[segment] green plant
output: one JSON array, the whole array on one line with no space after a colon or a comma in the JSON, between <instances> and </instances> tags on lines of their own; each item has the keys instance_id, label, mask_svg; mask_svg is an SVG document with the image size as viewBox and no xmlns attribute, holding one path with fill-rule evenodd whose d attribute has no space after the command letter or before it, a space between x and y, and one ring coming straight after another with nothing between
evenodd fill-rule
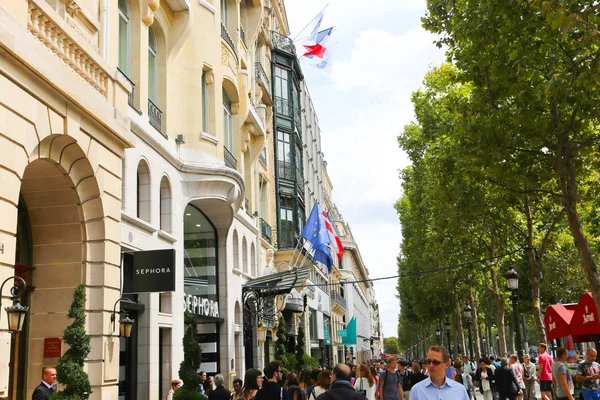
<instances>
[{"instance_id":1,"label":"green plant","mask_svg":"<svg viewBox=\"0 0 600 400\"><path fill-rule=\"evenodd\" d=\"M187 325L183 339L184 360L180 363L179 376L184 383L182 387L175 392L174 399L179 400L204 400L208 398L197 391L201 382L201 378L197 372L201 363L201 347L196 340L197 328L197 323L196 319L193 315L186 311L184 315L184 324Z\"/></svg>"},{"instance_id":2,"label":"green plant","mask_svg":"<svg viewBox=\"0 0 600 400\"><path fill-rule=\"evenodd\" d=\"M282 314L279 319L277 333L277 338L275 352L275 358L280 361L281 361L283 365L286 365L287 360L286 355L285 346L287 341L287 337L285 331L285 320Z\"/></svg>"},{"instance_id":3,"label":"green plant","mask_svg":"<svg viewBox=\"0 0 600 400\"><path fill-rule=\"evenodd\" d=\"M297 363L297 367L298 371L304 368L304 358L305 352L304 354L305 336L303 320L298 330L298 334L296 338L296 346L295 350L296 350L295 356Z\"/></svg>"},{"instance_id":4,"label":"green plant","mask_svg":"<svg viewBox=\"0 0 600 400\"><path fill-rule=\"evenodd\" d=\"M304 355L303 353L303 368L311 370L318 368L319 365L316 359L305 353Z\"/></svg>"},{"instance_id":5,"label":"green plant","mask_svg":"<svg viewBox=\"0 0 600 400\"><path fill-rule=\"evenodd\" d=\"M66 386L64 390L56 393L52 397L52 399L71 400L87 400L90 396L92 392L88 375L83 369L84 362L91 350L90 339L85 330L85 324L86 318L84 309L86 300L85 288L85 284L80 284L74 289L73 298L67 317L74 320L71 324L65 328L62 340L69 345L69 349L59 358L56 369L58 382Z\"/></svg>"}]
</instances>

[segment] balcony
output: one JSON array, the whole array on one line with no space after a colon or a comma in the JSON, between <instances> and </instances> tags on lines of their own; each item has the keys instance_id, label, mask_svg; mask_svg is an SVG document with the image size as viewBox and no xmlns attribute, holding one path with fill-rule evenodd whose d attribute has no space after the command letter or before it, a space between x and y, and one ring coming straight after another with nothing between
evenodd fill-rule
<instances>
[{"instance_id":1,"label":"balcony","mask_svg":"<svg viewBox=\"0 0 600 400\"><path fill-rule=\"evenodd\" d=\"M271 98L271 86L270 81L266 72L260 62L255 62L255 70L256 80L261 87L263 91L268 97L270 102Z\"/></svg>"},{"instance_id":2,"label":"balcony","mask_svg":"<svg viewBox=\"0 0 600 400\"><path fill-rule=\"evenodd\" d=\"M284 179L292 181L294 180L294 166L290 163L283 161L277 161L278 171L278 178L280 179Z\"/></svg>"},{"instance_id":3,"label":"balcony","mask_svg":"<svg viewBox=\"0 0 600 400\"><path fill-rule=\"evenodd\" d=\"M161 133L163 133L162 130L162 112L149 98L148 101L148 109L149 121L152 126Z\"/></svg>"},{"instance_id":4,"label":"balcony","mask_svg":"<svg viewBox=\"0 0 600 400\"><path fill-rule=\"evenodd\" d=\"M338 304L339 306L345 310L347 309L347 304L345 298L335 291L331 291L331 296L334 302Z\"/></svg>"},{"instance_id":5,"label":"balcony","mask_svg":"<svg viewBox=\"0 0 600 400\"><path fill-rule=\"evenodd\" d=\"M292 104L290 100L279 97L275 97L275 110L277 114L277 115L286 117L291 118L293 110L292 109Z\"/></svg>"},{"instance_id":6,"label":"balcony","mask_svg":"<svg viewBox=\"0 0 600 400\"><path fill-rule=\"evenodd\" d=\"M233 169L237 169L237 161L235 158L228 149L224 147L224 161L226 166Z\"/></svg>"},{"instance_id":7,"label":"balcony","mask_svg":"<svg viewBox=\"0 0 600 400\"><path fill-rule=\"evenodd\" d=\"M132 88L130 93L128 95L128 103L130 106L136 108L134 107L135 89L135 85L133 82L124 72L117 68L118 70L125 79L130 83Z\"/></svg>"},{"instance_id":8,"label":"balcony","mask_svg":"<svg viewBox=\"0 0 600 400\"><path fill-rule=\"evenodd\" d=\"M222 39L226 42L232 51L237 61L237 56L236 49L234 45L233 41L228 32L223 22L221 22L221 35Z\"/></svg>"},{"instance_id":9,"label":"balcony","mask_svg":"<svg viewBox=\"0 0 600 400\"><path fill-rule=\"evenodd\" d=\"M295 248L296 244L295 235L294 229L290 227L283 227L277 231L277 247L280 249L291 249Z\"/></svg>"},{"instance_id":10,"label":"balcony","mask_svg":"<svg viewBox=\"0 0 600 400\"><path fill-rule=\"evenodd\" d=\"M272 244L272 229L270 225L263 219L261 218L260 220L262 237L270 244Z\"/></svg>"},{"instance_id":11,"label":"balcony","mask_svg":"<svg viewBox=\"0 0 600 400\"><path fill-rule=\"evenodd\" d=\"M298 195L303 198L305 193L304 190L304 179L302 170L300 168L296 168L296 184Z\"/></svg>"},{"instance_id":12,"label":"balcony","mask_svg":"<svg viewBox=\"0 0 600 400\"><path fill-rule=\"evenodd\" d=\"M271 34L273 46L277 49L282 50L291 54L296 55L296 47L291 39L277 32L272 31Z\"/></svg>"}]
</instances>

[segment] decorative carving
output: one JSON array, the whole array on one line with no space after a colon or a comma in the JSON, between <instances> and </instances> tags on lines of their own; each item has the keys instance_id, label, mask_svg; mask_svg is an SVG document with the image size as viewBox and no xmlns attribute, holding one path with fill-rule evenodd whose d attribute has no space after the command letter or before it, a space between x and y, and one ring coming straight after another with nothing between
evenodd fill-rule
<instances>
[{"instance_id":1,"label":"decorative carving","mask_svg":"<svg viewBox=\"0 0 600 400\"><path fill-rule=\"evenodd\" d=\"M221 43L221 63L223 66L227 66L232 70L233 74L237 76L237 72L236 61L230 49L229 50L225 44Z\"/></svg>"},{"instance_id":2,"label":"decorative carving","mask_svg":"<svg viewBox=\"0 0 600 400\"><path fill-rule=\"evenodd\" d=\"M66 10L67 14L71 16L72 18L76 18L81 11L81 8L73 1L72 1L66 4Z\"/></svg>"},{"instance_id":3,"label":"decorative carving","mask_svg":"<svg viewBox=\"0 0 600 400\"><path fill-rule=\"evenodd\" d=\"M54 21L31 1L29 1L29 9L28 28L29 32L42 42L45 46L61 59L84 80L99 92L102 96L107 97L108 73L82 48Z\"/></svg>"}]
</instances>

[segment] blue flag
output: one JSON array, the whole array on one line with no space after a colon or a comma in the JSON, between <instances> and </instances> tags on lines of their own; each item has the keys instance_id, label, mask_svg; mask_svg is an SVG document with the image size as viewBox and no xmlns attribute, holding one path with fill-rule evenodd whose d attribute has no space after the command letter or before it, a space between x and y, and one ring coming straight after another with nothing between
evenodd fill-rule
<instances>
[{"instance_id":1,"label":"blue flag","mask_svg":"<svg viewBox=\"0 0 600 400\"><path fill-rule=\"evenodd\" d=\"M312 211L305 225L302 235L306 240L312 244L315 251L313 259L327 265L330 272L333 264L333 258L330 245L331 241L324 219L322 211L318 203L315 203Z\"/></svg>"}]
</instances>

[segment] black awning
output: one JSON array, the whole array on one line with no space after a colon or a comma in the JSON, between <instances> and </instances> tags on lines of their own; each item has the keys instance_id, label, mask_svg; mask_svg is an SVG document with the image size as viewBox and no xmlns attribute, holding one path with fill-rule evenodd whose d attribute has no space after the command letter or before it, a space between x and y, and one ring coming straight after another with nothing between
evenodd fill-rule
<instances>
[{"instance_id":1,"label":"black awning","mask_svg":"<svg viewBox=\"0 0 600 400\"><path fill-rule=\"evenodd\" d=\"M244 286L242 287L247 290L254 290L272 295L283 294L290 293L292 289L303 285L308 278L310 270L310 266L305 266L300 268L296 268L289 270L269 275L248 280Z\"/></svg>"}]
</instances>

